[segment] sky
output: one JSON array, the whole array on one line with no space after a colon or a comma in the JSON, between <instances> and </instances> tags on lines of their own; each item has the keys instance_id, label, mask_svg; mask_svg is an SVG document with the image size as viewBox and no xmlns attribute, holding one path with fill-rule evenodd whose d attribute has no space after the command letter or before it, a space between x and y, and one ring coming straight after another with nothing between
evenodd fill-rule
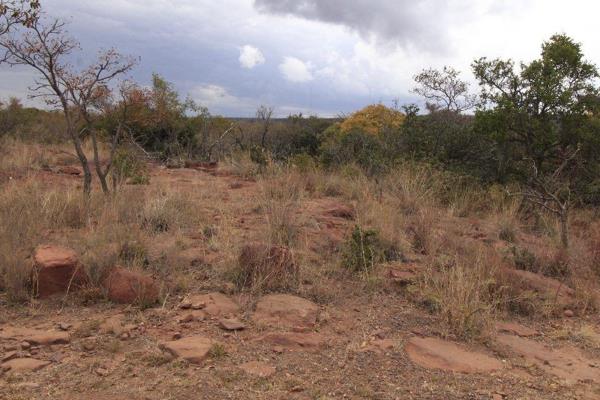
<instances>
[{"instance_id":1,"label":"sky","mask_svg":"<svg viewBox=\"0 0 600 400\"><path fill-rule=\"evenodd\" d=\"M582 44L587 59L600 65L600 47L596 43L600 30L597 18L600 13L600 2L590 0L379 0L42 0L42 6L49 15L68 20L70 33L81 43L82 52L73 60L76 66L83 67L92 60L98 50L114 47L127 54L141 57L141 63L131 72L131 78L145 85L151 82L152 73L158 73L173 84L183 97L189 96L214 114L243 117L253 116L260 105L273 107L276 116L284 116L300 112L306 115L333 116L344 115L373 103L406 104L421 101L410 91L414 86L413 77L424 68L450 66L462 71L462 77L476 86L470 70L471 62L480 57L511 58L517 61L528 61L539 56L541 43L555 33L566 33ZM27 100L28 88L33 80L33 72L27 69L0 66L0 99L14 95L35 106L34 100Z\"/></svg>"}]
</instances>

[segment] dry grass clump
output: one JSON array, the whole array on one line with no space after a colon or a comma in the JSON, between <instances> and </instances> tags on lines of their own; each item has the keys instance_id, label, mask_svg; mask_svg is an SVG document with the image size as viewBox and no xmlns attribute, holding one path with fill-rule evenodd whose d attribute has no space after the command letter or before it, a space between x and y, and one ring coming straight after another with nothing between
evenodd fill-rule
<instances>
[{"instance_id":1,"label":"dry grass clump","mask_svg":"<svg viewBox=\"0 0 600 400\"><path fill-rule=\"evenodd\" d=\"M496 277L498 266L487 256L483 250L477 250L467 258L457 255L432 258L419 285L421 300L429 309L440 316L448 333L464 339L470 339L484 337L490 333L490 329L502 303L502 299L499 295Z\"/></svg>"},{"instance_id":2,"label":"dry grass clump","mask_svg":"<svg viewBox=\"0 0 600 400\"><path fill-rule=\"evenodd\" d=\"M282 290L287 290L295 288L298 284L299 274L299 267L295 260L293 252L289 249L283 246L272 245L260 243L251 243L242 248L239 256L238 267L233 276L234 283L241 288L249 288L255 292Z\"/></svg>"},{"instance_id":3,"label":"dry grass clump","mask_svg":"<svg viewBox=\"0 0 600 400\"><path fill-rule=\"evenodd\" d=\"M303 195L303 187L302 182L297 174L293 173L283 173L275 178L267 179L263 179L259 182L260 186L259 196L257 200L258 206L264 215L266 223L266 239L272 244L292 247L296 245L299 239L301 222L298 213L299 202Z\"/></svg>"},{"instance_id":4,"label":"dry grass clump","mask_svg":"<svg viewBox=\"0 0 600 400\"><path fill-rule=\"evenodd\" d=\"M158 189L156 192L147 193L143 200L144 202L140 215L140 222L142 227L150 233L155 234L166 232L172 232L188 226L193 226L201 221L195 202L192 198L191 194L187 192L176 192Z\"/></svg>"}]
</instances>

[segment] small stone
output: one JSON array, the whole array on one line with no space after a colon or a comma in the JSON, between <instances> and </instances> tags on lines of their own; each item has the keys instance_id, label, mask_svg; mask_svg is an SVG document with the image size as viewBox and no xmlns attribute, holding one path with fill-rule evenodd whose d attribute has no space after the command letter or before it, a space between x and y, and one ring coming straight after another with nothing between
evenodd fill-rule
<instances>
[{"instance_id":1,"label":"small stone","mask_svg":"<svg viewBox=\"0 0 600 400\"><path fill-rule=\"evenodd\" d=\"M3 362L5 362L15 358L17 358L18 354L16 351L11 351L9 352L4 354L1 360Z\"/></svg>"},{"instance_id":2,"label":"small stone","mask_svg":"<svg viewBox=\"0 0 600 400\"><path fill-rule=\"evenodd\" d=\"M573 315L575 315L573 311L569 309L568 309L564 311L564 316L568 318L571 318L575 316Z\"/></svg>"},{"instance_id":3,"label":"small stone","mask_svg":"<svg viewBox=\"0 0 600 400\"><path fill-rule=\"evenodd\" d=\"M196 310L200 310L205 308L206 307L206 303L204 302L200 302L196 303L193 303L191 306L192 309Z\"/></svg>"},{"instance_id":4,"label":"small stone","mask_svg":"<svg viewBox=\"0 0 600 400\"><path fill-rule=\"evenodd\" d=\"M95 343L94 343L90 341L87 341L83 343L83 346L84 350L89 351L93 351L95 348Z\"/></svg>"},{"instance_id":5,"label":"small stone","mask_svg":"<svg viewBox=\"0 0 600 400\"><path fill-rule=\"evenodd\" d=\"M253 361L240 365L240 368L249 375L253 375L262 378L267 378L275 374L276 370L275 368L263 362L257 361Z\"/></svg>"},{"instance_id":6,"label":"small stone","mask_svg":"<svg viewBox=\"0 0 600 400\"><path fill-rule=\"evenodd\" d=\"M229 331L236 331L245 329L245 325L240 321L237 318L227 319L224 318L219 320L219 326L223 329Z\"/></svg>"},{"instance_id":7,"label":"small stone","mask_svg":"<svg viewBox=\"0 0 600 400\"><path fill-rule=\"evenodd\" d=\"M172 339L174 340L178 340L182 338L182 333L180 332L176 332L172 335Z\"/></svg>"},{"instance_id":8,"label":"small stone","mask_svg":"<svg viewBox=\"0 0 600 400\"><path fill-rule=\"evenodd\" d=\"M275 346L272 348L273 352L274 352L278 354L282 354L284 352L284 348L281 346Z\"/></svg>"},{"instance_id":9,"label":"small stone","mask_svg":"<svg viewBox=\"0 0 600 400\"><path fill-rule=\"evenodd\" d=\"M26 341L22 341L24 342L21 342L20 347L25 350L30 348L31 346L32 345L28 342Z\"/></svg>"},{"instance_id":10,"label":"small stone","mask_svg":"<svg viewBox=\"0 0 600 400\"><path fill-rule=\"evenodd\" d=\"M191 301L187 300L184 300L180 303L179 308L182 309L189 309L193 306L192 305Z\"/></svg>"},{"instance_id":11,"label":"small stone","mask_svg":"<svg viewBox=\"0 0 600 400\"><path fill-rule=\"evenodd\" d=\"M58 326L59 329L63 331L68 331L72 326L71 324L65 323L59 323Z\"/></svg>"},{"instance_id":12,"label":"small stone","mask_svg":"<svg viewBox=\"0 0 600 400\"><path fill-rule=\"evenodd\" d=\"M107 369L103 368L97 368L95 371L97 375L104 377L108 376L110 373Z\"/></svg>"}]
</instances>

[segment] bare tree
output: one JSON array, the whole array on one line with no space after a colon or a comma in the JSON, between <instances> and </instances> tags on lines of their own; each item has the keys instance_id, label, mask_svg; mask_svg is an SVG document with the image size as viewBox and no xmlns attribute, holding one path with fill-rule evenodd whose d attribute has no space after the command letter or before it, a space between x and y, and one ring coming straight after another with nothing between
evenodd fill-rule
<instances>
[{"instance_id":1,"label":"bare tree","mask_svg":"<svg viewBox=\"0 0 600 400\"><path fill-rule=\"evenodd\" d=\"M29 27L38 19L40 7L40 2L37 0L0 0L0 36L6 34L15 25L19 25Z\"/></svg>"},{"instance_id":2,"label":"bare tree","mask_svg":"<svg viewBox=\"0 0 600 400\"><path fill-rule=\"evenodd\" d=\"M113 80L129 71L135 65L136 60L121 55L113 49L100 53L98 60L84 70L77 71L65 60L80 48L78 43L65 32L65 23L59 20L48 21L37 19L19 36L10 35L0 38L0 47L4 49L4 54L0 61L13 66L23 65L33 68L37 73L35 85L30 88L33 98L42 98L50 106L60 108L65 118L67 133L73 144L84 174L83 192L87 197L91 192L91 181L92 177L87 157L83 149L83 138L87 136L91 137L94 153L94 160L96 171L104 192L108 193L106 178L108 171L102 170L98 154L98 139L93 124L93 116L104 109L111 102L112 92L110 86ZM111 159L107 165L108 170L120 132L119 128L112 136Z\"/></svg>"},{"instance_id":3,"label":"bare tree","mask_svg":"<svg viewBox=\"0 0 600 400\"><path fill-rule=\"evenodd\" d=\"M413 78L418 86L411 91L425 98L429 109L435 109L440 108L445 110L459 113L473 108L478 105L479 100L477 95L469 94L469 84L459 78L460 72L451 67L445 66L442 71L430 68L424 70Z\"/></svg>"},{"instance_id":4,"label":"bare tree","mask_svg":"<svg viewBox=\"0 0 600 400\"><path fill-rule=\"evenodd\" d=\"M256 113L256 117L262 124L261 147L265 147L266 142L266 138L270 128L273 111L273 107L268 107L261 105L258 109Z\"/></svg>"},{"instance_id":5,"label":"bare tree","mask_svg":"<svg viewBox=\"0 0 600 400\"><path fill-rule=\"evenodd\" d=\"M569 213L571 208L572 198L572 193L569 167L573 164L580 150L579 145L576 149L566 152L563 157L562 161L552 173L545 176L541 174L535 162L532 162L532 172L527 187L521 192L509 194L520 195L526 200L557 216L560 222L560 232L562 246L566 249L569 245Z\"/></svg>"}]
</instances>

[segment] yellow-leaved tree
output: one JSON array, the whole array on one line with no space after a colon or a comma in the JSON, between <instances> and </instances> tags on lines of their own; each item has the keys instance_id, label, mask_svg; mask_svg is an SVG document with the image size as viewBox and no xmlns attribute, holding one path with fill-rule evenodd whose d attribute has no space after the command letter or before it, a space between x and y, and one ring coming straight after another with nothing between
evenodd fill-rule
<instances>
[{"instance_id":1,"label":"yellow-leaved tree","mask_svg":"<svg viewBox=\"0 0 600 400\"><path fill-rule=\"evenodd\" d=\"M387 130L396 130L401 126L406 116L400 111L387 107L382 104L372 104L352 114L341 123L340 130L342 133L346 133L357 130L374 135L378 135Z\"/></svg>"}]
</instances>

